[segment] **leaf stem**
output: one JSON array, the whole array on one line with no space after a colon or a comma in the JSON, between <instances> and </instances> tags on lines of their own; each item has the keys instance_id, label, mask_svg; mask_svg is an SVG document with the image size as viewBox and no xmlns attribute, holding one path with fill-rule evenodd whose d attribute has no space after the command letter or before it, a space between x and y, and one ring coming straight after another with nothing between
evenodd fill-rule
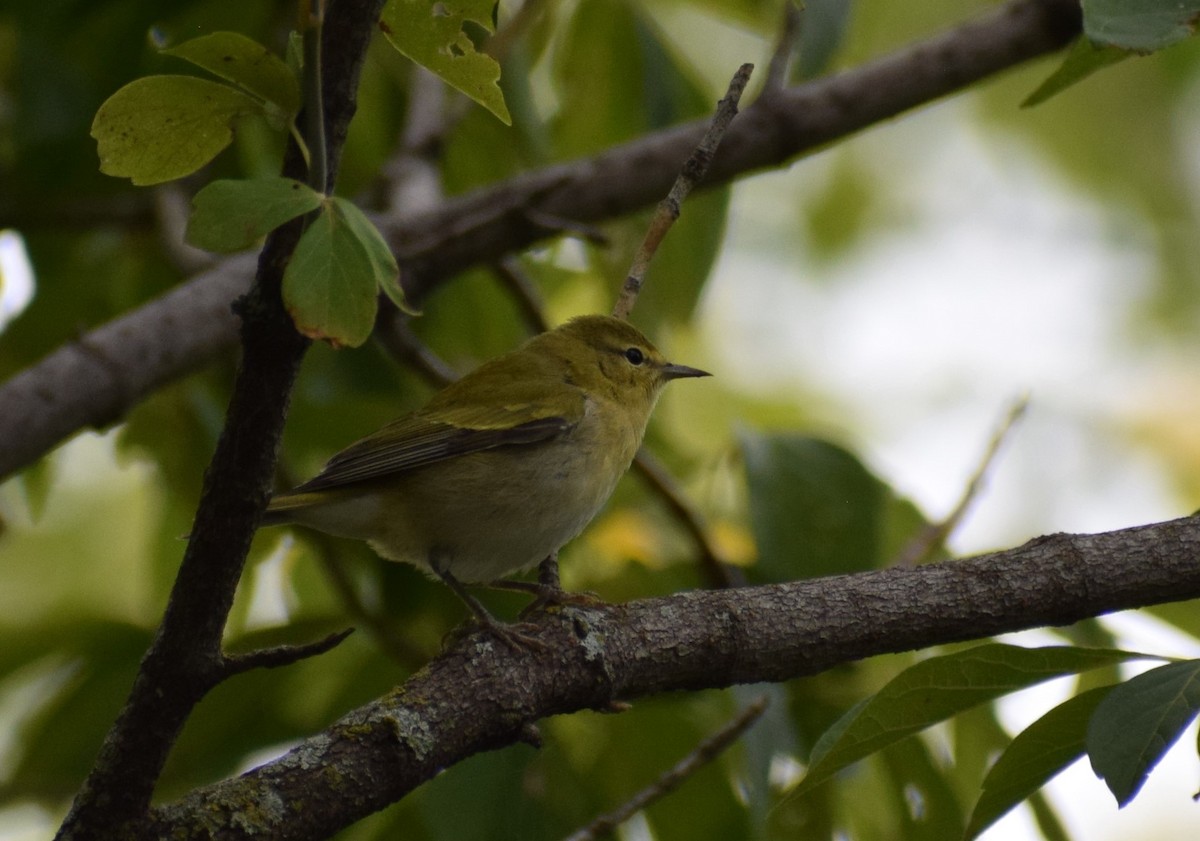
<instances>
[{"instance_id":1,"label":"leaf stem","mask_svg":"<svg viewBox=\"0 0 1200 841\"><path fill-rule=\"evenodd\" d=\"M301 145L309 152L309 186L322 193L326 193L328 176L323 94L321 76L321 37L324 19L324 0L310 0L308 15L304 22L303 36L304 56L304 82L306 125L306 143Z\"/></svg>"}]
</instances>

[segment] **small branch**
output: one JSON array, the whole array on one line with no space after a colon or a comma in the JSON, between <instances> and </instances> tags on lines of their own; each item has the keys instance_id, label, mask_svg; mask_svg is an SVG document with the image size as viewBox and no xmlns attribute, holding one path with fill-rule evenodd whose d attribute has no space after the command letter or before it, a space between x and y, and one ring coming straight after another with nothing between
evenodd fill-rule
<instances>
[{"instance_id":1,"label":"small branch","mask_svg":"<svg viewBox=\"0 0 1200 841\"><path fill-rule=\"evenodd\" d=\"M804 10L796 7L794 0L783 0L783 17L779 38L771 58L763 88L763 95L769 95L784 88L786 84L791 63L802 31Z\"/></svg>"},{"instance_id":2,"label":"small branch","mask_svg":"<svg viewBox=\"0 0 1200 841\"><path fill-rule=\"evenodd\" d=\"M410 367L431 385L440 388L459 378L459 373L436 354L412 332L410 317L398 309L389 299L380 298L374 337L389 355L397 361Z\"/></svg>"},{"instance_id":3,"label":"small branch","mask_svg":"<svg viewBox=\"0 0 1200 841\"><path fill-rule=\"evenodd\" d=\"M281 645L250 652L226 655L223 659L223 680L244 672L259 668L276 668L289 665L304 659L325 653L338 645L354 632L354 628L347 628L313 642L299 645Z\"/></svg>"},{"instance_id":4,"label":"small branch","mask_svg":"<svg viewBox=\"0 0 1200 841\"><path fill-rule=\"evenodd\" d=\"M186 243L185 234L190 212L190 201L178 184L168 183L154 188L152 192L159 240L165 253L177 270L182 273L193 274L206 270L216 262L216 258L210 253Z\"/></svg>"},{"instance_id":5,"label":"small branch","mask_svg":"<svg viewBox=\"0 0 1200 841\"><path fill-rule=\"evenodd\" d=\"M507 257L493 264L493 269L515 301L525 324L531 333L541 333L551 329L544 316L544 304L535 283L525 272L516 257Z\"/></svg>"},{"instance_id":6,"label":"small branch","mask_svg":"<svg viewBox=\"0 0 1200 841\"><path fill-rule=\"evenodd\" d=\"M745 583L739 571L722 561L716 548L711 542L702 516L684 495L673 477L656 457L643 447L637 453L633 464L638 474L668 506L691 536L700 552L699 563L709 587L724 588L739 586Z\"/></svg>"},{"instance_id":7,"label":"small branch","mask_svg":"<svg viewBox=\"0 0 1200 841\"><path fill-rule=\"evenodd\" d=\"M300 237L298 219L272 231L263 247L253 287L237 301L243 352L223 428L205 475L195 521L157 633L141 662L128 699L106 735L97 758L56 836L71 841L103 837L144 816L167 757L196 704L225 676L221 640L255 527L264 509L292 385L309 341L297 334L279 296L283 270ZM322 33L328 39L322 86L329 84L328 112L318 116L332 127L327 174L334 178L354 104L362 63L383 0L345 0L336 4ZM285 154L282 172L292 178L303 174L299 151L291 145Z\"/></svg>"},{"instance_id":8,"label":"small branch","mask_svg":"<svg viewBox=\"0 0 1200 841\"><path fill-rule=\"evenodd\" d=\"M749 705L721 729L699 744L694 751L679 762L651 785L641 791L619 808L605 815L597 817L593 822L568 836L564 841L592 841L611 834L616 828L642 809L671 792L702 767L717 758L760 718L767 706L767 696L761 696Z\"/></svg>"},{"instance_id":9,"label":"small branch","mask_svg":"<svg viewBox=\"0 0 1200 841\"><path fill-rule=\"evenodd\" d=\"M428 653L419 651L407 641L387 619L366 607L346 571L345 565L333 557L328 540L323 534L314 531L307 539L316 547L321 565L342 602L354 620L367 629L380 647L392 660L405 667L412 668L428 659Z\"/></svg>"},{"instance_id":10,"label":"small branch","mask_svg":"<svg viewBox=\"0 0 1200 841\"><path fill-rule=\"evenodd\" d=\"M636 254L612 313L616 318L627 319L631 313L643 284L646 271L663 238L679 216L682 203L694 187L703 180L725 133L738 111L738 103L753 70L753 64L742 65L732 78L725 97L721 99L708 129L684 164L667 197L659 203L642 244Z\"/></svg>"},{"instance_id":11,"label":"small branch","mask_svg":"<svg viewBox=\"0 0 1200 841\"><path fill-rule=\"evenodd\" d=\"M889 566L913 566L929 560L935 552L944 546L949 537L960 524L967 511L980 492L985 478L996 458L1003 443L1027 410L1029 402L1027 394L1016 400L993 435L987 448L953 510L942 521L927 524L904 548Z\"/></svg>"}]
</instances>

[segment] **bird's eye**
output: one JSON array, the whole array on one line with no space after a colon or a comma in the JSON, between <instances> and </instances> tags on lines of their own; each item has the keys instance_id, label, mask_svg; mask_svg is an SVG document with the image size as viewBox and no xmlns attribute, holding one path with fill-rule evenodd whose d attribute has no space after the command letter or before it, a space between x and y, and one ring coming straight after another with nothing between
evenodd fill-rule
<instances>
[{"instance_id":1,"label":"bird's eye","mask_svg":"<svg viewBox=\"0 0 1200 841\"><path fill-rule=\"evenodd\" d=\"M625 358L632 364L636 366L641 365L645 359L644 353L638 347L630 347L624 351Z\"/></svg>"}]
</instances>

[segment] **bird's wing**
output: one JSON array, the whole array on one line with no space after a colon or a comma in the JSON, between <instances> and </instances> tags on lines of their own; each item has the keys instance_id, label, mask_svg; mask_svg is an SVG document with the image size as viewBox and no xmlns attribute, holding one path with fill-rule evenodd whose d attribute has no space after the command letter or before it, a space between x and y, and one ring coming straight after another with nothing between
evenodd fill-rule
<instances>
[{"instance_id":1,"label":"bird's wing","mask_svg":"<svg viewBox=\"0 0 1200 841\"><path fill-rule=\"evenodd\" d=\"M393 475L466 454L503 446L526 445L554 438L569 431L583 416L585 400L583 392L559 382L548 394L545 388L528 388L515 391L504 404L470 400L469 392L456 401L435 400L425 408L397 420L335 455L317 476L295 489L292 493L315 491Z\"/></svg>"}]
</instances>

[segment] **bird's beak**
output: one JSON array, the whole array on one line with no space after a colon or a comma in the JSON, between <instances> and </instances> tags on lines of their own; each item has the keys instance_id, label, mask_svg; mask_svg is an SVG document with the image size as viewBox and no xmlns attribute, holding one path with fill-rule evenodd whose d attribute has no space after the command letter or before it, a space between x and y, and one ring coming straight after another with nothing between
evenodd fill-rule
<instances>
[{"instance_id":1,"label":"bird's beak","mask_svg":"<svg viewBox=\"0 0 1200 841\"><path fill-rule=\"evenodd\" d=\"M683 365L668 363L661 368L661 375L664 380L671 380L681 378L704 377L712 375L710 373L699 369Z\"/></svg>"}]
</instances>

